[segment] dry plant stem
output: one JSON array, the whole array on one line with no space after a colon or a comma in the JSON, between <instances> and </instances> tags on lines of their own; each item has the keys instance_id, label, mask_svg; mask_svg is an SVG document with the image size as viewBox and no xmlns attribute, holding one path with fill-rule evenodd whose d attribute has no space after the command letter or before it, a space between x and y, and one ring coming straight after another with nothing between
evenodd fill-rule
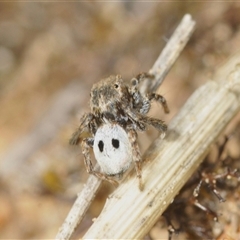
<instances>
[{"instance_id":1,"label":"dry plant stem","mask_svg":"<svg viewBox=\"0 0 240 240\"><path fill-rule=\"evenodd\" d=\"M210 146L224 129L229 121L240 111L240 68L237 64L230 67L232 73L224 72L220 81L210 81L196 91L189 99L180 111L178 115L173 119L169 125L169 130L164 140L159 138L155 141L144 156L146 163L143 167L143 173L144 191L140 192L138 188L138 181L134 175L122 183L116 191L108 198L103 211L82 239L142 239L149 231L167 207L173 200L181 188L197 168L206 155ZM240 56L238 56L239 61L240 63Z\"/></svg>"},{"instance_id":2,"label":"dry plant stem","mask_svg":"<svg viewBox=\"0 0 240 240\"><path fill-rule=\"evenodd\" d=\"M92 202L101 184L101 180L93 175L90 175L82 191L78 195L77 199L71 209L64 223L61 228L60 227L57 237L56 235L56 239L69 239L80 222L84 216L88 208ZM95 167L95 169L93 170L99 171L99 167Z\"/></svg>"},{"instance_id":3,"label":"dry plant stem","mask_svg":"<svg viewBox=\"0 0 240 240\"><path fill-rule=\"evenodd\" d=\"M191 36L193 31L194 31L195 25L195 21L192 20L191 15L187 14L186 14L174 32L172 36L167 43L165 47L161 53L151 69L150 69L149 73L154 75L155 79L152 81L145 81L141 89L142 92L153 92L157 91L157 90L163 81L165 77L171 68L183 49Z\"/></svg>"},{"instance_id":4,"label":"dry plant stem","mask_svg":"<svg viewBox=\"0 0 240 240\"><path fill-rule=\"evenodd\" d=\"M168 42L166 46L155 63L153 67L150 71L150 73L154 74L155 78L152 83L155 91L161 83L171 67L188 41L194 28L195 24L190 15L186 14L181 22ZM97 191L101 184L101 180L92 176L90 176L87 182L82 191L79 195L58 233L56 236L56 239L69 239L77 226L83 218L87 210L95 196ZM145 83L141 90L144 91L149 87ZM90 188L93 191L89 191ZM89 201L85 201L86 198Z\"/></svg>"}]
</instances>

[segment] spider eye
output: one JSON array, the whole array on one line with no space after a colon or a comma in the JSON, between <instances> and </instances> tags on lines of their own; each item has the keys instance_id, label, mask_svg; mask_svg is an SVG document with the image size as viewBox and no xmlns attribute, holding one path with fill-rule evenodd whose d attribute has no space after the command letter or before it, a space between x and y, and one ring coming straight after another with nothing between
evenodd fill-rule
<instances>
[{"instance_id":1,"label":"spider eye","mask_svg":"<svg viewBox=\"0 0 240 240\"><path fill-rule=\"evenodd\" d=\"M103 152L104 145L103 141L100 140L98 144L98 145L100 152Z\"/></svg>"},{"instance_id":2,"label":"spider eye","mask_svg":"<svg viewBox=\"0 0 240 240\"><path fill-rule=\"evenodd\" d=\"M119 147L119 140L117 139L112 139L112 144L114 148L118 149Z\"/></svg>"},{"instance_id":3,"label":"spider eye","mask_svg":"<svg viewBox=\"0 0 240 240\"><path fill-rule=\"evenodd\" d=\"M120 86L118 84L114 84L114 88L116 89Z\"/></svg>"},{"instance_id":4,"label":"spider eye","mask_svg":"<svg viewBox=\"0 0 240 240\"><path fill-rule=\"evenodd\" d=\"M138 81L135 77L133 80L132 78L131 84L132 82L132 86L136 86L138 82Z\"/></svg>"}]
</instances>

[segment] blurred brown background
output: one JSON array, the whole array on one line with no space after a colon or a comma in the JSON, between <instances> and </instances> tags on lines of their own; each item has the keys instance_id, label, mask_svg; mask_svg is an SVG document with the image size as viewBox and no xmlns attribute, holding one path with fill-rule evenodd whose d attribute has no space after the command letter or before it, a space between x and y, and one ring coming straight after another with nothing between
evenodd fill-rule
<instances>
[{"instance_id":1,"label":"blurred brown background","mask_svg":"<svg viewBox=\"0 0 240 240\"><path fill-rule=\"evenodd\" d=\"M209 2L193 3L187 2L141 3L118 1L120 2L93 2L58 3L0 2L0 235L1 239L12 238L27 239L54 238L57 232L88 176L85 170L80 149L68 146L68 139L77 126L82 113L88 110L89 92L93 83L112 74L121 74L126 81L140 72L148 71L155 61L184 14L190 13L196 21L196 29L190 41L164 82L159 92L167 99L172 114L165 116L159 106L154 114L167 122L173 117L192 92L210 78L215 69L229 57L240 49L240 4L227 2ZM75 237L80 237L90 225L93 218L98 216L107 195L113 189L106 182L103 186L83 223L76 232ZM150 143L151 139L145 138L139 142L143 149L143 141ZM149 128L149 136L155 131Z\"/></svg>"}]
</instances>

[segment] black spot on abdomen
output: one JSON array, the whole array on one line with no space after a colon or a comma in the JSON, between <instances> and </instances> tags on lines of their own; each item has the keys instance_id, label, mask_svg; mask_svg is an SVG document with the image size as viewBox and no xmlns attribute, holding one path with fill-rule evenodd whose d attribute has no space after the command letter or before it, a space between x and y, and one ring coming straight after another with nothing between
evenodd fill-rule
<instances>
[{"instance_id":1,"label":"black spot on abdomen","mask_svg":"<svg viewBox=\"0 0 240 240\"><path fill-rule=\"evenodd\" d=\"M98 144L98 145L100 152L103 152L104 144L102 140L100 140Z\"/></svg>"},{"instance_id":2,"label":"black spot on abdomen","mask_svg":"<svg viewBox=\"0 0 240 240\"><path fill-rule=\"evenodd\" d=\"M118 149L119 147L119 140L117 139L112 139L112 144L114 148Z\"/></svg>"}]
</instances>

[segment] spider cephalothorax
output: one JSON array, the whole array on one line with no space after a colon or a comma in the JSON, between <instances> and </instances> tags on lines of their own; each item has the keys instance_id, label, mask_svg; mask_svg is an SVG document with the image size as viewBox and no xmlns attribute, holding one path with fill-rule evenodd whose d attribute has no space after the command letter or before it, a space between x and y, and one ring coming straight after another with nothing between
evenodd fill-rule
<instances>
[{"instance_id":1,"label":"spider cephalothorax","mask_svg":"<svg viewBox=\"0 0 240 240\"><path fill-rule=\"evenodd\" d=\"M82 149L84 157L85 164L88 172L108 181L115 183L115 181L112 176L121 174L126 170L125 168L118 172L111 172L111 170L103 172L98 172L94 171L89 152L90 148L93 147L95 139L94 138L99 128L106 124L115 125L119 125L118 128L107 127L102 129L118 129L111 133L119 132L120 135L118 140L121 145L122 129L126 132L131 148L132 153L129 158L129 162L134 162L141 189L142 185L141 180L141 157L137 141L137 131L144 131L147 125L151 125L164 134L167 129L167 127L162 120L149 117L146 115L149 111L151 107L151 101L154 100L159 101L162 105L165 113L168 113L169 111L166 101L162 96L154 93L142 94L139 89L139 84L142 79L152 77L150 74L143 73L132 79L130 85L124 82L120 75L114 76L104 79L93 85L90 96L90 104L91 112L83 115L80 125L70 140L70 144L75 145L81 142ZM96 154L95 155L97 162L98 160ZM103 147L101 143L101 149Z\"/></svg>"}]
</instances>

